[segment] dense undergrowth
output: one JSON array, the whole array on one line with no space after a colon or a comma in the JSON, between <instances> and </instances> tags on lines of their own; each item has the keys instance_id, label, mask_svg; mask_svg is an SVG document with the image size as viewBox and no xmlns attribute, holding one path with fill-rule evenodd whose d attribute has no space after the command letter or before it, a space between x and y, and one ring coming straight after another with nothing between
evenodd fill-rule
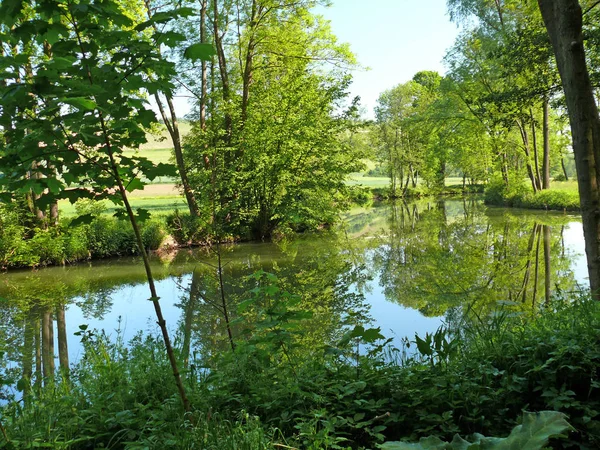
<instances>
[{"instance_id":1,"label":"dense undergrowth","mask_svg":"<svg viewBox=\"0 0 600 450\"><path fill-rule=\"evenodd\" d=\"M68 381L59 377L42 389L34 387L2 406L1 413L6 435L1 448L29 448L36 446L77 449L96 448L174 448L235 449L294 448L318 449L373 448L384 441L413 440L430 435L449 442L455 433L465 436L476 432L489 436L507 436L525 411L555 410L565 413L574 430L566 437L552 441L555 448L598 448L600 444L600 386L597 373L600 362L600 305L585 299L557 301L533 315L517 312L517 305L506 306L483 323L463 325L458 333L445 330L415 340L416 357L388 347L377 329L349 328L341 341L318 348L301 346L302 335L296 326L306 316L277 303L258 313L256 324L239 340L235 351L221 350L202 360L192 359L184 374L194 413L184 417L171 376L160 338L138 336L129 344L108 339L102 332L83 331L84 356L72 369ZM17 378L2 380L8 385L15 385Z\"/></svg>"},{"instance_id":2,"label":"dense undergrowth","mask_svg":"<svg viewBox=\"0 0 600 450\"><path fill-rule=\"evenodd\" d=\"M580 211L579 196L577 190L562 190L548 189L532 193L531 188L521 184L516 184L508 186L501 180L494 180L485 188L485 202L490 205L516 207L521 208L566 211Z\"/></svg>"},{"instance_id":3,"label":"dense undergrowth","mask_svg":"<svg viewBox=\"0 0 600 450\"><path fill-rule=\"evenodd\" d=\"M80 209L81 215L88 214L94 217L90 223L71 226L72 219L61 220L57 226L46 226L36 222L28 211L13 205L0 205L0 269L67 264L83 260L135 255L139 253L134 232L128 223L111 216L102 215L101 207L96 207L88 204ZM158 248L166 233L166 226L159 220L148 220L141 224L142 238L146 249L153 250Z\"/></svg>"}]
</instances>

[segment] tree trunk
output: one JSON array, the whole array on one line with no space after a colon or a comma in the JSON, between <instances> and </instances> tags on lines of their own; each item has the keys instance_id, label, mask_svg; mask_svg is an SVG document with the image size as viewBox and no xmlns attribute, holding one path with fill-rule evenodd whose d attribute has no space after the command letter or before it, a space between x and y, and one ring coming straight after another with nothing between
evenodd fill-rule
<instances>
[{"instance_id":1,"label":"tree trunk","mask_svg":"<svg viewBox=\"0 0 600 450\"><path fill-rule=\"evenodd\" d=\"M34 335L36 331L36 322L33 311L31 309L28 314L25 322L24 337L24 341L22 353L22 363L24 386L23 395L26 400L31 389L31 381L33 373L34 343Z\"/></svg>"},{"instance_id":2,"label":"tree trunk","mask_svg":"<svg viewBox=\"0 0 600 450\"><path fill-rule=\"evenodd\" d=\"M532 167L531 162L531 157L529 147L530 144L528 134L524 123L523 125L520 121L516 121L522 138L523 144L523 149L525 153L526 158L526 162L527 172L531 182L534 193L538 191L538 186L536 180L535 174Z\"/></svg>"},{"instance_id":3,"label":"tree trunk","mask_svg":"<svg viewBox=\"0 0 600 450\"><path fill-rule=\"evenodd\" d=\"M35 363L35 379L36 391L39 391L42 385L43 374L42 367L42 349L40 333L43 329L43 324L39 317L35 319L34 334Z\"/></svg>"},{"instance_id":4,"label":"tree trunk","mask_svg":"<svg viewBox=\"0 0 600 450\"><path fill-rule=\"evenodd\" d=\"M582 31L582 10L577 0L537 0L552 44L562 82L569 115L577 173L579 191L590 285L593 297L598 300L600 296L600 210L598 181L600 177L598 163L600 159L600 121L586 62Z\"/></svg>"},{"instance_id":5,"label":"tree trunk","mask_svg":"<svg viewBox=\"0 0 600 450\"><path fill-rule=\"evenodd\" d=\"M550 145L549 114L549 102L547 97L544 97L543 102L543 162L542 166L543 186L542 184L543 189L550 189Z\"/></svg>"},{"instance_id":6,"label":"tree trunk","mask_svg":"<svg viewBox=\"0 0 600 450\"><path fill-rule=\"evenodd\" d=\"M565 179L565 181L569 181L569 179L565 164L564 159L565 158L561 157L561 164L563 172Z\"/></svg>"},{"instance_id":7,"label":"tree trunk","mask_svg":"<svg viewBox=\"0 0 600 450\"><path fill-rule=\"evenodd\" d=\"M41 344L42 368L42 373L44 380L44 384L47 384L50 378L53 374L53 371L51 369L52 365L50 362L53 357L51 349L51 338L50 329L52 326L52 321L51 316L49 311L44 311L42 314L42 340Z\"/></svg>"},{"instance_id":8,"label":"tree trunk","mask_svg":"<svg viewBox=\"0 0 600 450\"><path fill-rule=\"evenodd\" d=\"M207 98L207 62L202 59L201 66L201 87L200 110L200 126L203 131L206 130L206 120ZM206 20L207 0L200 0L201 9L200 10L200 39L201 43L206 43ZM208 169L209 164L206 160L206 155L205 157L205 164Z\"/></svg>"},{"instance_id":9,"label":"tree trunk","mask_svg":"<svg viewBox=\"0 0 600 450\"><path fill-rule=\"evenodd\" d=\"M196 307L198 303L199 293L200 289L201 289L199 280L200 276L195 269L192 273L192 276L188 301L185 310L183 329L183 341L182 346L183 366L184 370L187 370L189 366L189 360L191 345L191 339L192 329Z\"/></svg>"},{"instance_id":10,"label":"tree trunk","mask_svg":"<svg viewBox=\"0 0 600 450\"><path fill-rule=\"evenodd\" d=\"M262 9L262 6L259 7L256 0L252 0L250 22L248 28L248 34L249 34L246 52L245 64L243 70L242 85L243 83L242 92L241 117L241 122L240 126L243 128L247 118L247 111L249 100L250 89L253 79L253 67L254 53L256 44L255 35L255 30L258 24L257 17L259 13L259 8Z\"/></svg>"},{"instance_id":11,"label":"tree trunk","mask_svg":"<svg viewBox=\"0 0 600 450\"><path fill-rule=\"evenodd\" d=\"M538 187L538 190L542 190L542 183L539 166L539 160L537 140L537 132L532 108L530 108L531 125L532 135L532 143L533 155L535 170L536 183Z\"/></svg>"},{"instance_id":12,"label":"tree trunk","mask_svg":"<svg viewBox=\"0 0 600 450\"><path fill-rule=\"evenodd\" d=\"M532 261L531 258L531 254L535 240L536 235L538 230L538 224L534 223L533 229L532 229L528 243L527 254L527 260L520 294L522 303L526 303L528 285L529 285Z\"/></svg>"},{"instance_id":13,"label":"tree trunk","mask_svg":"<svg viewBox=\"0 0 600 450\"><path fill-rule=\"evenodd\" d=\"M221 78L222 88L222 97L225 104L225 119L224 117L225 133L224 140L226 145L231 144L233 129L233 121L229 109L230 97L231 99L229 80L227 66L227 62L224 51L222 37L220 33L218 1L217 0L213 0L213 23L214 39ZM231 152L227 152L226 155L230 153Z\"/></svg>"},{"instance_id":14,"label":"tree trunk","mask_svg":"<svg viewBox=\"0 0 600 450\"><path fill-rule=\"evenodd\" d=\"M538 225L538 231L536 247L535 256L534 282L533 288L532 303L532 308L534 308L537 300L537 295L539 275L539 255L541 235L542 235L540 228L541 226Z\"/></svg>"}]
</instances>

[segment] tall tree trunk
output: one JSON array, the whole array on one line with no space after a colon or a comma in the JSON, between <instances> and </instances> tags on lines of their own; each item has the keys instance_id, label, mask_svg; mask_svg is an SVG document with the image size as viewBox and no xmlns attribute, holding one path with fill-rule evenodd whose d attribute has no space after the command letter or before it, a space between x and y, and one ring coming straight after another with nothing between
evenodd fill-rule
<instances>
[{"instance_id":1,"label":"tall tree trunk","mask_svg":"<svg viewBox=\"0 0 600 450\"><path fill-rule=\"evenodd\" d=\"M230 90L230 86L226 59L221 35L219 22L220 18L218 6L218 0L213 0L213 26L214 38L222 86L222 97L225 104L225 133L224 140L226 145L232 144L233 122L229 105L231 97Z\"/></svg>"},{"instance_id":2,"label":"tall tree trunk","mask_svg":"<svg viewBox=\"0 0 600 450\"><path fill-rule=\"evenodd\" d=\"M569 179L565 164L564 159L565 158L561 156L561 165L563 172L564 178L565 176L565 181L569 181Z\"/></svg>"},{"instance_id":3,"label":"tall tree trunk","mask_svg":"<svg viewBox=\"0 0 600 450\"><path fill-rule=\"evenodd\" d=\"M192 327L197 304L198 304L199 292L201 288L199 280L200 275L194 269L192 276L188 301L185 310L183 329L183 340L182 347L183 365L185 371L189 365L189 360L191 344Z\"/></svg>"},{"instance_id":4,"label":"tall tree trunk","mask_svg":"<svg viewBox=\"0 0 600 450\"><path fill-rule=\"evenodd\" d=\"M600 120L586 63L582 31L582 10L577 0L537 0L552 44L562 82L570 120L577 174L589 277L592 294L595 299L600 300L600 201L598 184L600 177L598 164L600 160Z\"/></svg>"},{"instance_id":5,"label":"tall tree trunk","mask_svg":"<svg viewBox=\"0 0 600 450\"><path fill-rule=\"evenodd\" d=\"M517 120L516 122L520 131L523 143L523 149L525 153L526 158L526 162L527 172L531 182L534 193L539 190L536 177L531 164L531 156L529 148L530 145L529 140L527 129L525 128L525 124Z\"/></svg>"},{"instance_id":6,"label":"tall tree trunk","mask_svg":"<svg viewBox=\"0 0 600 450\"><path fill-rule=\"evenodd\" d=\"M25 383L23 392L25 401L26 400L31 389L31 381L33 374L34 343L34 336L36 332L36 322L33 310L29 310L25 323L24 336L24 341L22 353L22 359L23 379Z\"/></svg>"},{"instance_id":7,"label":"tall tree trunk","mask_svg":"<svg viewBox=\"0 0 600 450\"><path fill-rule=\"evenodd\" d=\"M171 92L163 92L170 113L167 115L159 93L158 91L154 95L159 111L173 143L175 158L181 181L181 186L184 192L191 216L196 217L200 216L199 208L193 191L190 185L183 155L181 135L179 129L178 119L174 108L173 99ZM152 10L150 0L145 0L146 11L148 19L152 19ZM160 31L155 23L153 27L156 32ZM157 49L160 53L160 48Z\"/></svg>"},{"instance_id":8,"label":"tall tree trunk","mask_svg":"<svg viewBox=\"0 0 600 450\"><path fill-rule=\"evenodd\" d=\"M535 256L534 282L533 288L532 303L532 309L535 305L537 300L537 295L539 275L539 264L540 242L542 233L541 233L538 225L538 231L536 247Z\"/></svg>"},{"instance_id":9,"label":"tall tree trunk","mask_svg":"<svg viewBox=\"0 0 600 450\"><path fill-rule=\"evenodd\" d=\"M531 125L532 135L532 143L533 155L535 170L536 183L538 187L538 190L542 190L542 183L539 166L539 158L537 140L537 130L535 125L535 121L532 108L530 108Z\"/></svg>"},{"instance_id":10,"label":"tall tree trunk","mask_svg":"<svg viewBox=\"0 0 600 450\"><path fill-rule=\"evenodd\" d=\"M247 45L245 62L243 70L242 85L241 123L242 129L247 119L247 111L249 100L250 90L250 86L253 80L253 66L254 54L256 43L256 38L255 33L258 22L257 17L260 13L263 7L258 5L257 0L252 0L250 20L248 28L248 32L249 36Z\"/></svg>"},{"instance_id":11,"label":"tall tree trunk","mask_svg":"<svg viewBox=\"0 0 600 450\"><path fill-rule=\"evenodd\" d=\"M532 261L531 258L531 254L535 240L536 235L538 231L538 224L534 223L533 229L532 229L528 243L527 254L527 260L522 284L520 294L522 303L526 303L528 285L529 285Z\"/></svg>"},{"instance_id":12,"label":"tall tree trunk","mask_svg":"<svg viewBox=\"0 0 600 450\"><path fill-rule=\"evenodd\" d=\"M542 166L543 186L542 184L543 189L550 189L550 145L549 114L549 101L546 95L543 99L543 162Z\"/></svg>"},{"instance_id":13,"label":"tall tree trunk","mask_svg":"<svg viewBox=\"0 0 600 450\"><path fill-rule=\"evenodd\" d=\"M127 192L119 171L113 152L107 129L102 114L99 114L105 142L105 150L107 151L113 175L135 236L138 249L142 257L144 265L150 293L150 299L153 304L158 324L162 334L165 347L177 388L185 411L190 412L191 406L182 381L164 317L162 311L148 255L144 246L140 230L134 213L128 198Z\"/></svg>"},{"instance_id":14,"label":"tall tree trunk","mask_svg":"<svg viewBox=\"0 0 600 450\"><path fill-rule=\"evenodd\" d=\"M201 62L201 86L200 109L200 126L203 131L206 130L206 120L207 98L207 84L208 80L207 61L203 60ZM200 0L200 39L201 43L206 43L206 22L207 0ZM205 158L205 164L207 164L206 157Z\"/></svg>"},{"instance_id":15,"label":"tall tree trunk","mask_svg":"<svg viewBox=\"0 0 600 450\"><path fill-rule=\"evenodd\" d=\"M43 322L38 316L35 320L34 335L35 362L35 379L36 391L39 391L42 385L43 374L42 365L42 349L41 338L40 334L43 330Z\"/></svg>"}]
</instances>

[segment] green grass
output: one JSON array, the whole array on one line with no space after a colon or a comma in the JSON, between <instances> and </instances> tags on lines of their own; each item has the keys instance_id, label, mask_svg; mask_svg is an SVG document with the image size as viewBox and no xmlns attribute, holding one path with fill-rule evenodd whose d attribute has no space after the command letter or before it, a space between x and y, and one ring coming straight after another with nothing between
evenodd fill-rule
<instances>
[{"instance_id":1,"label":"green grass","mask_svg":"<svg viewBox=\"0 0 600 450\"><path fill-rule=\"evenodd\" d=\"M139 155L143 156L151 160L154 164L163 163L173 163L173 148L152 148L150 149L140 149ZM124 153L127 155L131 155L137 152L130 150L126 150Z\"/></svg>"},{"instance_id":2,"label":"green grass","mask_svg":"<svg viewBox=\"0 0 600 450\"><path fill-rule=\"evenodd\" d=\"M577 180L572 180L568 181L561 181L563 182L555 181L551 181L550 187L552 190L559 191L566 191L578 193L578 187Z\"/></svg>"},{"instance_id":3,"label":"green grass","mask_svg":"<svg viewBox=\"0 0 600 450\"><path fill-rule=\"evenodd\" d=\"M161 132L156 135L148 134L147 136L148 142L141 146L140 150L144 151L151 150L157 150L166 149L170 151L173 147L173 144L168 132L164 126L161 126ZM185 122L181 121L179 124L179 128L181 136L184 137L189 133L191 129L191 125L189 122Z\"/></svg>"},{"instance_id":4,"label":"green grass","mask_svg":"<svg viewBox=\"0 0 600 450\"><path fill-rule=\"evenodd\" d=\"M361 185L367 187L387 187L390 183L390 179L386 177L365 177L358 174L353 174L347 179L346 183L349 185Z\"/></svg>"},{"instance_id":5,"label":"green grass","mask_svg":"<svg viewBox=\"0 0 600 450\"><path fill-rule=\"evenodd\" d=\"M138 208L143 208L151 211L153 216L160 215L164 215L171 212L175 209L187 210L187 205L184 197L172 195L174 196L156 197L146 197L138 198L134 197L130 198L130 202L134 210ZM64 200L59 202L59 207L62 217L71 217L76 215L75 205L72 204L68 201ZM105 214L109 214L112 215L119 207L114 205L109 200L102 201L106 207Z\"/></svg>"}]
</instances>

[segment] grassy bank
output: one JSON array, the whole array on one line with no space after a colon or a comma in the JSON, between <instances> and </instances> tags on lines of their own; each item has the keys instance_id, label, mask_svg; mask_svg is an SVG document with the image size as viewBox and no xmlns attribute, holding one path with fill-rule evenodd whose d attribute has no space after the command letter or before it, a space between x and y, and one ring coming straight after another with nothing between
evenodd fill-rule
<instances>
[{"instance_id":1,"label":"grassy bank","mask_svg":"<svg viewBox=\"0 0 600 450\"><path fill-rule=\"evenodd\" d=\"M599 366L600 304L582 299L556 301L533 316L509 305L484 322L464 324L455 332L440 330L436 335L413 341L418 351L415 357L401 358L402 350L388 348L378 330L350 328L342 339L319 348L303 348L301 333L288 325L303 320L263 310L233 351L221 349L208 360L192 360L184 373L194 412L184 418L169 371L169 366L159 338L139 336L127 345L109 340L104 333L86 330L81 334L86 353L73 368L68 381L64 376L46 381L46 387L25 388L24 402L10 400L0 408L7 437L0 443L8 448L29 448L35 446L76 449L93 448L165 448L264 449L268 448L349 449L373 448L388 440L413 440L430 435L449 441L455 433L465 436L474 433L505 437L520 420L523 411L561 411L574 427L572 433L553 442L553 448L598 448L600 444L600 385L596 377ZM7 438L15 446L5 446ZM356 354L357 344L364 350Z\"/></svg>"},{"instance_id":2,"label":"grassy bank","mask_svg":"<svg viewBox=\"0 0 600 450\"><path fill-rule=\"evenodd\" d=\"M579 212L580 208L579 201L579 196L576 182L553 182L550 189L539 191L536 193L531 192L531 187L524 184L517 184L506 187L502 181L497 182L492 182L485 188L485 202L490 205L514 207L530 209L537 209Z\"/></svg>"}]
</instances>

